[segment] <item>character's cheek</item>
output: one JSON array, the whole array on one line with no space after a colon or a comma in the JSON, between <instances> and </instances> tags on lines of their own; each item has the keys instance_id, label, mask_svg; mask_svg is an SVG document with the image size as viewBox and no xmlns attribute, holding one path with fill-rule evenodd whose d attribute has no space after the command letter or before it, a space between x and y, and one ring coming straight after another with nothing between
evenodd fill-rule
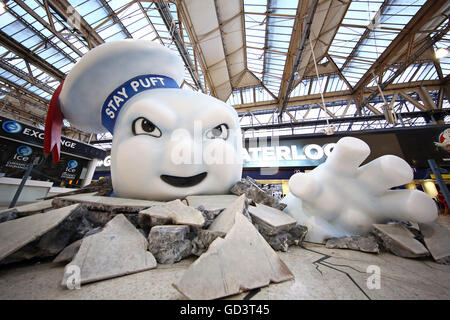
<instances>
[{"instance_id":1,"label":"character's cheek","mask_svg":"<svg viewBox=\"0 0 450 320\"><path fill-rule=\"evenodd\" d=\"M205 143L203 149L203 160L206 165L227 165L240 164L242 161L240 153L236 152L235 145L227 141L220 139L214 139L209 142Z\"/></svg>"},{"instance_id":2,"label":"character's cheek","mask_svg":"<svg viewBox=\"0 0 450 320\"><path fill-rule=\"evenodd\" d=\"M116 147L115 152L116 152L117 166L122 167L129 168L133 167L138 168L149 168L157 166L161 153L161 142L156 138L151 138L144 136L136 136L119 143Z\"/></svg>"}]
</instances>

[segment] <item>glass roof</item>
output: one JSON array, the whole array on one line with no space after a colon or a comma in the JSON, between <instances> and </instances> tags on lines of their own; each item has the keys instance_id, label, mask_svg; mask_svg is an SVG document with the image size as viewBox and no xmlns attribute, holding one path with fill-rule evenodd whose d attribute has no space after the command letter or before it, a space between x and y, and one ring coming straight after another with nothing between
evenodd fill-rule
<instances>
[{"instance_id":1,"label":"glass roof","mask_svg":"<svg viewBox=\"0 0 450 320\"><path fill-rule=\"evenodd\" d=\"M298 0L274 0L270 1L250 0L244 0L246 43L248 62L248 67L263 83L274 95L278 95L281 79L283 75L286 58L288 51L298 4Z\"/></svg>"},{"instance_id":2,"label":"glass roof","mask_svg":"<svg viewBox=\"0 0 450 320\"><path fill-rule=\"evenodd\" d=\"M339 68L349 83L354 86L402 30L403 28L427 0L394 0L390 1L374 0L357 0L352 1L340 27L328 51Z\"/></svg>"},{"instance_id":3,"label":"glass roof","mask_svg":"<svg viewBox=\"0 0 450 320\"><path fill-rule=\"evenodd\" d=\"M427 0L352 0L340 25L334 28L335 37L327 43L329 58L317 56L324 71L318 77L307 73L289 94L290 98L338 92L349 93ZM14 40L39 59L50 65L52 69L29 63L0 43L0 82L9 82L26 90L33 96L48 100L60 82L55 75L68 73L76 62L91 48L84 36L49 5L51 20L47 14L44 0L25 0L21 2L8 1L5 12L0 15L0 34ZM73 12L80 15L102 43L126 38L143 39L159 42L190 62L191 68L185 67L185 80L181 88L188 90L198 90L191 74L196 74L203 90L209 92L194 44L186 31L186 26L180 22L179 11L174 3L164 1L170 14L171 31L166 27L167 19L163 19L158 8L159 2L148 1L98 0L66 0L73 8ZM263 84L234 89L227 102L232 105L274 105L277 101L285 69L286 60L300 0L243 0L244 20L245 28L241 36L245 36L246 62L248 68ZM393 81L393 85L436 80L447 77L450 72L450 54L440 60L424 59L411 64ZM291 122L295 119L330 119L332 113L337 117L353 117L357 112L355 105L344 102L326 102L327 113L316 104L310 105L289 106L286 110L292 115L282 114L282 121ZM274 114L275 108L241 113L243 126L255 116L262 118L254 123L266 123L280 120ZM359 128L385 126L382 120L371 124L366 123L340 124L339 130L352 130ZM450 36L448 32L441 40L435 43L433 49L450 48ZM362 108L365 115L373 115L375 110L382 112L382 101L374 101L371 108ZM401 112L407 107L412 111L416 107L406 104L399 95L396 108ZM389 79L396 71L397 65L388 65L382 81ZM180 54L180 44L175 41L171 32L177 32L187 53L184 57ZM287 129L271 130L272 134L297 133L298 129ZM332 70L325 67L331 60L338 66ZM9 90L4 85L1 89L0 100ZM374 78L367 86L377 88ZM417 125L421 120L415 119L410 122ZM320 125L310 130L320 130Z\"/></svg>"}]
</instances>

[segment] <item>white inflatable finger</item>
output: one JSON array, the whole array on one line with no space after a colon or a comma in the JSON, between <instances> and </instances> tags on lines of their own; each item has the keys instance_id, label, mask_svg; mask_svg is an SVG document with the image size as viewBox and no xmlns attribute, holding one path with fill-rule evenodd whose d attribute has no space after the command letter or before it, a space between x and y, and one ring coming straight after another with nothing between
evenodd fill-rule
<instances>
[{"instance_id":1,"label":"white inflatable finger","mask_svg":"<svg viewBox=\"0 0 450 320\"><path fill-rule=\"evenodd\" d=\"M392 155L385 155L374 160L361 167L357 171L357 177L359 181L367 185L374 194L381 194L391 188L409 183L413 180L413 170L406 161L399 157Z\"/></svg>"},{"instance_id":2,"label":"white inflatable finger","mask_svg":"<svg viewBox=\"0 0 450 320\"><path fill-rule=\"evenodd\" d=\"M367 143L359 139L351 137L345 137L340 139L337 143L324 165L336 172L341 172L347 174L354 174L363 161L367 158L370 153L370 149Z\"/></svg>"},{"instance_id":3,"label":"white inflatable finger","mask_svg":"<svg viewBox=\"0 0 450 320\"><path fill-rule=\"evenodd\" d=\"M429 223L433 221L437 218L438 214L437 206L432 198L423 192L416 190L394 190L388 192L380 198L380 207L382 211L381 214L387 219L391 219L411 221L422 223Z\"/></svg>"},{"instance_id":4,"label":"white inflatable finger","mask_svg":"<svg viewBox=\"0 0 450 320\"><path fill-rule=\"evenodd\" d=\"M315 180L312 176L305 173L296 173L290 178L289 183L289 188L291 193L300 198L307 201L314 199L320 192L321 188L319 184Z\"/></svg>"}]
</instances>

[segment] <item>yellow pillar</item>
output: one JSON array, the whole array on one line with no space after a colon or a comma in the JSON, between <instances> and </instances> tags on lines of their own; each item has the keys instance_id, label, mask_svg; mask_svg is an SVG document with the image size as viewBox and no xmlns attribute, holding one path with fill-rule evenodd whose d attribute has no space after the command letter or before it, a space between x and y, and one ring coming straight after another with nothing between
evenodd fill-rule
<instances>
[{"instance_id":1,"label":"yellow pillar","mask_svg":"<svg viewBox=\"0 0 450 320\"><path fill-rule=\"evenodd\" d=\"M437 196L438 192L436 186L434 182L430 180L428 180L422 182L422 187L425 193L426 193L430 196L434 198Z\"/></svg>"},{"instance_id":2,"label":"yellow pillar","mask_svg":"<svg viewBox=\"0 0 450 320\"><path fill-rule=\"evenodd\" d=\"M412 189L417 189L416 184L415 182L411 182L405 185L406 190L407 189L409 189L414 190Z\"/></svg>"}]
</instances>

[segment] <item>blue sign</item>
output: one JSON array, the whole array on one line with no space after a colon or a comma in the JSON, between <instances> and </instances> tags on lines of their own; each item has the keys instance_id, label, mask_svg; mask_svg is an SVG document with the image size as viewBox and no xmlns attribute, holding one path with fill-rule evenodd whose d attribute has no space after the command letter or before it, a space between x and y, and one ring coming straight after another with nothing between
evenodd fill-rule
<instances>
[{"instance_id":1,"label":"blue sign","mask_svg":"<svg viewBox=\"0 0 450 320\"><path fill-rule=\"evenodd\" d=\"M146 90L164 88L180 88L172 78L160 75L147 74L149 75L140 75L129 80L118 87L108 96L103 105L101 113L102 121L102 125L109 131L113 133L115 123L122 106L131 98L138 93Z\"/></svg>"},{"instance_id":2,"label":"blue sign","mask_svg":"<svg viewBox=\"0 0 450 320\"><path fill-rule=\"evenodd\" d=\"M15 121L7 121L2 124L2 126L3 130L9 133L17 133L21 132L22 128L22 125Z\"/></svg>"},{"instance_id":3,"label":"blue sign","mask_svg":"<svg viewBox=\"0 0 450 320\"><path fill-rule=\"evenodd\" d=\"M78 166L78 162L75 160L70 160L68 163L68 168L73 169L77 167Z\"/></svg>"},{"instance_id":4,"label":"blue sign","mask_svg":"<svg viewBox=\"0 0 450 320\"><path fill-rule=\"evenodd\" d=\"M21 156L26 157L32 154L33 151L31 147L27 146L21 146L17 148L17 154Z\"/></svg>"}]
</instances>

